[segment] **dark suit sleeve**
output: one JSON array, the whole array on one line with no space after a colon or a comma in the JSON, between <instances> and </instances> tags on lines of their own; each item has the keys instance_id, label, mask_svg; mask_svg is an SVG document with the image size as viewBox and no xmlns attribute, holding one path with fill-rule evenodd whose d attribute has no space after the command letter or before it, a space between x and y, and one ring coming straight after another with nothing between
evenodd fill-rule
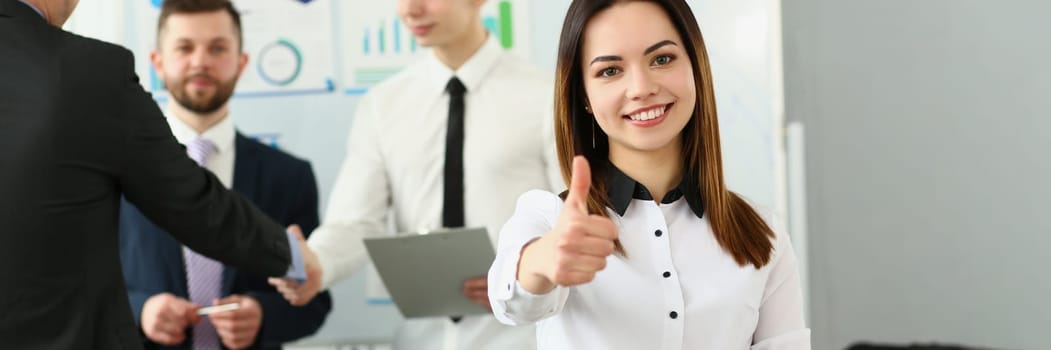
<instances>
[{"instance_id":1,"label":"dark suit sleeve","mask_svg":"<svg viewBox=\"0 0 1051 350\"><path fill-rule=\"evenodd\" d=\"M271 288L267 290L258 290L247 293L258 301L262 307L264 317L257 341L269 347L276 347L284 343L308 336L316 332L322 325L331 309L331 298L328 292L319 293L310 303L301 307L292 306L278 293ZM318 200L316 181L309 163L304 163L296 178L299 185L290 189L295 195L295 200L289 204L289 224L298 224L304 232L307 236L319 225Z\"/></svg>"},{"instance_id":2,"label":"dark suit sleeve","mask_svg":"<svg viewBox=\"0 0 1051 350\"><path fill-rule=\"evenodd\" d=\"M315 230L319 225L318 193L317 189L315 176L309 163L306 163L302 168L298 177L300 184L297 188L302 191L296 191L298 198L291 210L291 218L294 223L298 225L307 236Z\"/></svg>"},{"instance_id":3,"label":"dark suit sleeve","mask_svg":"<svg viewBox=\"0 0 1051 350\"><path fill-rule=\"evenodd\" d=\"M135 322L140 330L142 326L141 319L142 311L145 303L152 295L146 292L139 290L134 290L128 289L128 296Z\"/></svg>"},{"instance_id":4,"label":"dark suit sleeve","mask_svg":"<svg viewBox=\"0 0 1051 350\"><path fill-rule=\"evenodd\" d=\"M162 236L159 230L152 230L152 226L133 205L122 199L120 207L120 218L118 227L121 268L130 306L136 326L141 332L141 317L145 302L153 296L167 292L175 294L180 294L174 287L164 282L171 280L172 275L162 268L169 262L182 262L177 259L171 259L160 247L170 247L174 252L181 253L181 247L168 237Z\"/></svg>"},{"instance_id":5,"label":"dark suit sleeve","mask_svg":"<svg viewBox=\"0 0 1051 350\"><path fill-rule=\"evenodd\" d=\"M274 222L239 195L227 190L214 175L198 166L189 159L181 145L177 143L157 105L143 89L133 71L132 55L125 50L123 55L126 78L123 87L121 112L125 127L122 168L119 175L119 186L128 200L135 205L151 220L188 247L206 256L263 276L284 276L290 264L289 242L283 228Z\"/></svg>"}]
</instances>

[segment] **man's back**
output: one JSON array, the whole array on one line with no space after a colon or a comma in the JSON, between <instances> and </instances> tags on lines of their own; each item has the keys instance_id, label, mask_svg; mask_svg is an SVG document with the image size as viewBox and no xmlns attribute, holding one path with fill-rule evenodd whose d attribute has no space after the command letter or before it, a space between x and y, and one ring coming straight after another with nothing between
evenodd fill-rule
<instances>
[{"instance_id":1,"label":"man's back","mask_svg":"<svg viewBox=\"0 0 1051 350\"><path fill-rule=\"evenodd\" d=\"M279 234L283 230L244 201L226 192L215 178L197 168L176 143L155 103L143 92L134 75L131 53L118 47L67 33L49 25L29 7L14 0L0 0L0 165L0 227L0 279L6 281L0 291L0 348L99 348L112 349L140 347L124 290L117 250L117 214L121 192L178 239L208 255L223 255L224 262L240 265L264 275L282 275L287 268L289 259L287 238ZM217 234L224 229L237 229L238 234Z\"/></svg>"}]
</instances>

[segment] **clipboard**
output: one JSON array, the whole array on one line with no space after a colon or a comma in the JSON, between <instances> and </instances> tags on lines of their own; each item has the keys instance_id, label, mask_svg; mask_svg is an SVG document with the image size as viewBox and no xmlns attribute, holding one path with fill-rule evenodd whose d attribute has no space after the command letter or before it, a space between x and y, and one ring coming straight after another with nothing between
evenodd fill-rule
<instances>
[{"instance_id":1,"label":"clipboard","mask_svg":"<svg viewBox=\"0 0 1051 350\"><path fill-rule=\"evenodd\" d=\"M463 285L466 280L487 275L490 266L496 257L486 228L462 228L421 234L405 234L394 237L366 238L364 243L373 263L394 302L404 318L472 315L490 313L487 309L470 301L463 293Z\"/></svg>"}]
</instances>

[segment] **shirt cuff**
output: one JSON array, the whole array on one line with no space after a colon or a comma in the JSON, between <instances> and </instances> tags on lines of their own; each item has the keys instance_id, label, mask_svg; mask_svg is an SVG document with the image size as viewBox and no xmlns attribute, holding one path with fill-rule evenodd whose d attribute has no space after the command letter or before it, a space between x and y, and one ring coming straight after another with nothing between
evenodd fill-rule
<instances>
[{"instance_id":1,"label":"shirt cuff","mask_svg":"<svg viewBox=\"0 0 1051 350\"><path fill-rule=\"evenodd\" d=\"M568 289L562 286L558 286L544 294L533 294L523 288L519 282L515 281L512 290L512 297L508 300L500 301L501 305L502 316L507 319L513 320L515 324L525 324L537 322L557 314L561 311L563 305L568 297Z\"/></svg>"},{"instance_id":2,"label":"shirt cuff","mask_svg":"<svg viewBox=\"0 0 1051 350\"><path fill-rule=\"evenodd\" d=\"M527 246L540 239L540 237L534 237L522 244L515 250L505 250L505 254L499 254L496 259L503 259L494 264L495 270L498 274L496 279L503 287L496 290L492 297L499 301L506 301L515 296L514 292L518 283L517 277L521 256ZM491 275L489 280L494 280Z\"/></svg>"},{"instance_id":3,"label":"shirt cuff","mask_svg":"<svg viewBox=\"0 0 1051 350\"><path fill-rule=\"evenodd\" d=\"M498 281L500 287L496 289L492 296L495 301L503 302L509 300L514 296L515 286L517 283L517 275L518 261L520 258L520 254L508 254L512 256L504 257L496 270L496 279L490 278L492 280Z\"/></svg>"},{"instance_id":4,"label":"shirt cuff","mask_svg":"<svg viewBox=\"0 0 1051 350\"><path fill-rule=\"evenodd\" d=\"M568 296L568 288L556 285L552 290L542 294L533 294L523 288L517 278L518 265L522 248L512 250L505 250L505 254L498 257L490 278L491 291L490 295L494 313L498 319L506 324L515 325L530 324L558 313ZM499 284L493 286L493 281Z\"/></svg>"},{"instance_id":5,"label":"shirt cuff","mask_svg":"<svg viewBox=\"0 0 1051 350\"><path fill-rule=\"evenodd\" d=\"M340 270L338 270L340 261L332 258L327 249L339 243L326 242L317 238L327 236L323 232L325 226L322 227L314 231L307 243L309 247L313 250L317 258L318 266L320 270L321 289L324 290L328 288L337 281L341 277Z\"/></svg>"},{"instance_id":6,"label":"shirt cuff","mask_svg":"<svg viewBox=\"0 0 1051 350\"><path fill-rule=\"evenodd\" d=\"M305 282L307 278L306 271L298 241L294 235L290 232L286 232L289 242L289 247L291 255L291 265L285 277L295 280L300 283Z\"/></svg>"}]
</instances>

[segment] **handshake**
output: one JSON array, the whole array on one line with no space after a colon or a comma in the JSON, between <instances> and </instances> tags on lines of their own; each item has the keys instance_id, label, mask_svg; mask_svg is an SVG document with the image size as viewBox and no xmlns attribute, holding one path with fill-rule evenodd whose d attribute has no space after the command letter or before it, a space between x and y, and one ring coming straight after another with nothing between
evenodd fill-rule
<instances>
[{"instance_id":1,"label":"handshake","mask_svg":"<svg viewBox=\"0 0 1051 350\"><path fill-rule=\"evenodd\" d=\"M319 260L314 252L308 245L300 229L297 225L293 225L288 228L288 232L292 233L295 237L304 261L306 276L305 280L300 281L289 277L273 277L269 278L268 282L275 287L288 300L290 304L297 306L302 306L308 303L320 292L321 286L322 271Z\"/></svg>"}]
</instances>

